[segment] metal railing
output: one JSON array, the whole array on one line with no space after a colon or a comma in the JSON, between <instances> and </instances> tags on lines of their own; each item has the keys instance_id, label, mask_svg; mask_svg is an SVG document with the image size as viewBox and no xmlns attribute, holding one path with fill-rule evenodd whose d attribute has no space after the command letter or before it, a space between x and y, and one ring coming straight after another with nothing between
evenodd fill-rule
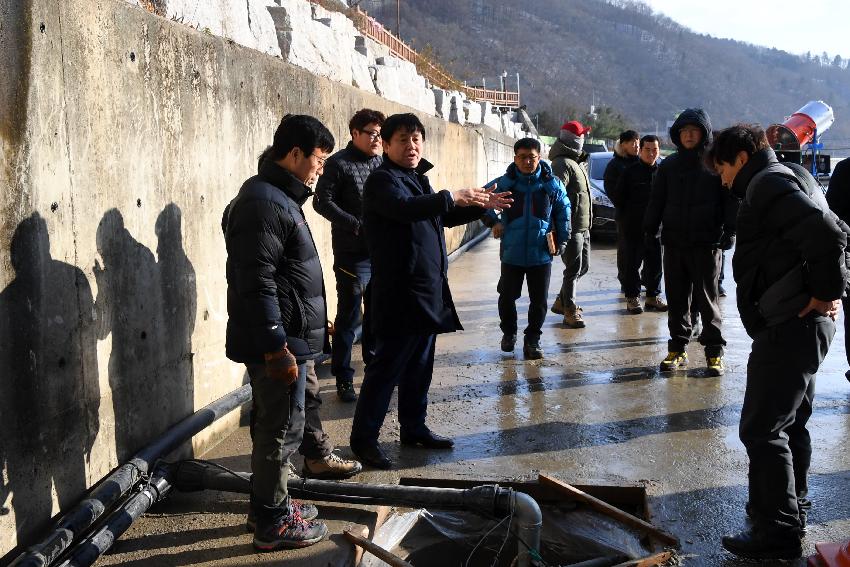
<instances>
[{"instance_id":1,"label":"metal railing","mask_svg":"<svg viewBox=\"0 0 850 567\"><path fill-rule=\"evenodd\" d=\"M365 36L387 47L394 56L412 63L416 66L417 71L433 84L442 89L459 91L465 94L469 100L481 102L490 102L495 106L515 108L519 106L519 92L466 86L422 56L396 36L387 30L384 26L358 7L352 12L352 18L358 30Z\"/></svg>"}]
</instances>

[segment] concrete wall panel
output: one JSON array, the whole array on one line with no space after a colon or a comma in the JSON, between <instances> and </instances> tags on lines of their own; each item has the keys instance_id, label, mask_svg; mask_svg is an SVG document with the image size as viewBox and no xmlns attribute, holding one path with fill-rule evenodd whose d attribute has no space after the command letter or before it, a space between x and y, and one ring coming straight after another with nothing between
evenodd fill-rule
<instances>
[{"instance_id":1,"label":"concrete wall panel","mask_svg":"<svg viewBox=\"0 0 850 567\"><path fill-rule=\"evenodd\" d=\"M51 0L0 0L0 215L0 556L33 541L54 514L73 505L86 489L175 422L245 382L244 369L224 358L225 301L224 250L220 227L221 211L250 174L284 113L310 113L322 119L336 135L340 148L348 141L347 122L356 109L372 106L388 114L411 110L360 90L330 81L271 57L116 0L64 3ZM509 139L487 128L467 129L430 116L421 116L427 128L426 156L438 166L430 177L436 187L479 186L501 172L511 156ZM329 225L307 205L305 209L321 254L329 290L334 290ZM184 452L202 453L237 423L237 414L199 435ZM460 245L475 226L446 231L450 250Z\"/></svg>"}]
</instances>

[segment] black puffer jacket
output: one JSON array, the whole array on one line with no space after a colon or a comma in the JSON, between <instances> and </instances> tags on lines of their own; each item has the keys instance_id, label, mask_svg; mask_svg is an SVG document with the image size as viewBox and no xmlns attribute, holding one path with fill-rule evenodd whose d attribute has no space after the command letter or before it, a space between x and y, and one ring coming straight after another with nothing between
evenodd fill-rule
<instances>
[{"instance_id":1,"label":"black puffer jacket","mask_svg":"<svg viewBox=\"0 0 850 567\"><path fill-rule=\"evenodd\" d=\"M329 158L324 167L324 171L317 184L313 204L315 211L332 222L332 245L335 257L344 256L363 259L369 257L365 239L360 229L362 221L362 203L363 187L369 174L382 163L382 156L370 156L362 152L350 141L347 146Z\"/></svg>"},{"instance_id":2,"label":"black puffer jacket","mask_svg":"<svg viewBox=\"0 0 850 567\"><path fill-rule=\"evenodd\" d=\"M707 170L702 164L702 154L711 134L711 124L705 113L699 109L685 109L670 128L670 137L679 150L663 160L658 167L652 186L651 196L644 220L644 232L657 235L660 225L662 242L665 246L718 248L723 233L734 235L738 201L723 187L719 176ZM680 138L680 130L687 125L698 125L703 131L702 143L692 150L682 148Z\"/></svg>"},{"instance_id":3,"label":"black puffer jacket","mask_svg":"<svg viewBox=\"0 0 850 567\"><path fill-rule=\"evenodd\" d=\"M846 287L846 274L844 251L847 240L846 227L822 202L822 193L813 178L800 168L793 171L779 165L773 150L767 149L753 155L736 176L732 190L742 200L738 217L738 236L733 262L734 277L737 284L737 302L742 321L750 336L766 326L772 314L767 311L765 292L802 265L803 294L788 293L787 285L781 296L784 301L799 295L796 305L788 305L786 310L789 318L804 307L811 296L826 301L838 299ZM769 172L754 180L757 173L769 168Z\"/></svg>"},{"instance_id":4,"label":"black puffer jacket","mask_svg":"<svg viewBox=\"0 0 850 567\"><path fill-rule=\"evenodd\" d=\"M227 296L228 321L226 339L226 356L238 363L263 363L263 354L279 350L285 343L298 360L310 359L327 349L326 306L322 269L316 247L301 207L311 194L310 188L270 159L260 165L259 174L247 180L225 210L222 221L228 255L226 269L228 287Z\"/></svg>"},{"instance_id":5,"label":"black puffer jacket","mask_svg":"<svg viewBox=\"0 0 850 567\"><path fill-rule=\"evenodd\" d=\"M605 191L616 207L618 206L611 195L611 192L615 190L620 177L625 170L639 161L638 156L628 156L619 154L616 149L612 158L608 163L603 174L603 178Z\"/></svg>"},{"instance_id":6,"label":"black puffer jacket","mask_svg":"<svg viewBox=\"0 0 850 567\"><path fill-rule=\"evenodd\" d=\"M618 176L616 185L609 188L606 181L606 191L615 207L615 214L618 227L623 234L637 238L642 234L645 214L650 198L653 177L658 167L656 164L648 165L639 160L630 165Z\"/></svg>"}]
</instances>

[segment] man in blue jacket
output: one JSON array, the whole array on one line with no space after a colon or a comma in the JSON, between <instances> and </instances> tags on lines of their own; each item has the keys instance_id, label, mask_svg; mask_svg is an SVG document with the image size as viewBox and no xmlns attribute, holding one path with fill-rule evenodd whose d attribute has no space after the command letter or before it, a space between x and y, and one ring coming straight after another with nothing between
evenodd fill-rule
<instances>
[{"instance_id":1,"label":"man in blue jacket","mask_svg":"<svg viewBox=\"0 0 850 567\"><path fill-rule=\"evenodd\" d=\"M540 343L541 331L547 309L547 294L550 280L552 257L563 253L570 235L570 204L562 182L554 176L550 164L540 161L541 144L533 138L523 138L514 144L514 163L509 166L505 174L487 186L497 183L496 192L510 191L515 200L512 207L501 212L489 211L483 218L485 225L490 226L494 237L502 239L500 248L501 274L497 289L499 294L498 307L502 333L501 350L511 353L515 348L517 329L516 301L520 296L524 278L527 282L529 298L528 325L524 332L523 356L528 359L539 359L544 356ZM547 243L547 237L552 240L552 251Z\"/></svg>"},{"instance_id":2,"label":"man in blue jacket","mask_svg":"<svg viewBox=\"0 0 850 567\"><path fill-rule=\"evenodd\" d=\"M452 448L453 440L434 434L426 425L427 393L431 382L436 334L462 330L448 286L448 264L443 227L457 226L480 218L487 208L506 208L510 206L509 194L476 188L453 191L433 191L425 174L433 166L423 158L425 128L415 114L396 114L386 119L381 131L384 154L383 163L369 176L364 187L363 225L372 266L372 277L366 292L366 323L373 333L375 352L368 362L352 425L351 448L365 464L387 470L393 464L378 445L378 438L395 385L399 386L398 404L401 444L433 448Z\"/></svg>"}]
</instances>

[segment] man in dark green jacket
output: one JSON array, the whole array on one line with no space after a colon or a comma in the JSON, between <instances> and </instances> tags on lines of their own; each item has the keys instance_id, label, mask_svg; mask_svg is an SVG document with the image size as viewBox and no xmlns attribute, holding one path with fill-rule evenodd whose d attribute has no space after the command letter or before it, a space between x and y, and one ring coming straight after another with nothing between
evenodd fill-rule
<instances>
[{"instance_id":1,"label":"man in dark green jacket","mask_svg":"<svg viewBox=\"0 0 850 567\"><path fill-rule=\"evenodd\" d=\"M561 127L559 138L551 148L549 154L553 172L564 184L571 206L571 235L561 259L565 265L561 290L552 307L552 311L564 315L563 324L571 328L585 328L581 307L576 304L576 289L578 280L588 271L590 250L590 228L592 224L592 207L587 170L582 158L582 150L586 133L592 129L576 121L568 121Z\"/></svg>"}]
</instances>

